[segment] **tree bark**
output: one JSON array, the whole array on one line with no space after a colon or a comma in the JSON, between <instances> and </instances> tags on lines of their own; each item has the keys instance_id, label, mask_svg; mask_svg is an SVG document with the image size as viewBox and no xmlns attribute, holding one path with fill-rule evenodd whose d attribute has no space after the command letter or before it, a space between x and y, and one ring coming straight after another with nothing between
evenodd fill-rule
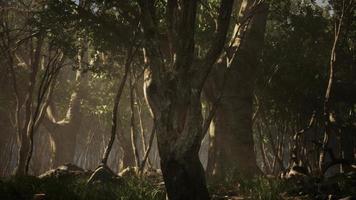
<instances>
[{"instance_id":1,"label":"tree bark","mask_svg":"<svg viewBox=\"0 0 356 200\"><path fill-rule=\"evenodd\" d=\"M171 0L167 2L167 29L169 41L171 47L168 54L174 56L167 58L167 62L163 61L160 44L161 40L160 35L157 31L155 11L152 2L147 0L139 1L142 14L141 20L145 36L145 42L146 58L149 68L145 77L146 83L146 93L149 104L153 114L159 151L161 159L161 167L168 197L171 200L202 200L209 199L209 194L206 185L204 170L199 160L199 152L201 141L203 138L203 119L201 109L201 101L200 99L202 88L210 71L212 66L216 61L220 54L225 44L233 2L232 0L222 0L219 9L218 26L214 40L212 40L211 47L202 62L196 66L192 64L195 58L194 49L195 43L194 39L196 12L197 12L197 1L184 0L179 2Z\"/></svg>"},{"instance_id":2,"label":"tree bark","mask_svg":"<svg viewBox=\"0 0 356 200\"><path fill-rule=\"evenodd\" d=\"M218 105L215 116L213 120L215 127L214 139L215 143L215 153L209 155L209 166L213 166L208 173L213 180L221 181L228 178L237 178L237 176L252 177L258 172L254 150L254 145L252 132L253 102L253 98L255 75L258 63L258 58L261 52L261 47L263 43L268 7L266 4L260 4L255 14L251 11L253 1L244 0L242 3L240 15L244 16L253 15L252 19L247 28L244 38L242 38L237 56L232 62L230 70L226 77L216 72L215 77L211 77L207 86L211 90L215 90L208 96L208 100L213 102L216 101L218 91L224 91ZM227 79L226 83L222 85L223 79Z\"/></svg>"},{"instance_id":3,"label":"tree bark","mask_svg":"<svg viewBox=\"0 0 356 200\"><path fill-rule=\"evenodd\" d=\"M159 111L154 111L155 115L155 123L159 149L161 160L161 167L169 199L209 199L209 195L206 187L204 170L199 160L198 152L199 153L202 131L202 119L200 104L200 95L194 94L186 95L185 92L190 92L183 88L177 90L176 97L169 100L177 99L174 102L175 106L168 106ZM154 99L154 92L150 92L149 91ZM182 104L179 102L185 102L188 101L190 102ZM193 98L185 99L191 95ZM176 135L178 131L180 135Z\"/></svg>"}]
</instances>

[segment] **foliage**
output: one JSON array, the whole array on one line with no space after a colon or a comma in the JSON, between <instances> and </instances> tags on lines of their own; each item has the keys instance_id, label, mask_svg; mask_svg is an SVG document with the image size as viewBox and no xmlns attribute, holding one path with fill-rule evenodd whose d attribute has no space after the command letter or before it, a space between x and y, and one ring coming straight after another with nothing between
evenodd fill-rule
<instances>
[{"instance_id":1,"label":"foliage","mask_svg":"<svg viewBox=\"0 0 356 200\"><path fill-rule=\"evenodd\" d=\"M275 1L272 5L266 32L265 44L260 71L257 82L257 92L267 110L276 111L281 118L292 115L306 114L308 117L312 111L318 108L321 104L327 72L326 68L328 63L329 50L331 46L330 29L330 25L327 18L323 16L323 10L324 9L312 4L292 5L294 1Z\"/></svg>"}]
</instances>

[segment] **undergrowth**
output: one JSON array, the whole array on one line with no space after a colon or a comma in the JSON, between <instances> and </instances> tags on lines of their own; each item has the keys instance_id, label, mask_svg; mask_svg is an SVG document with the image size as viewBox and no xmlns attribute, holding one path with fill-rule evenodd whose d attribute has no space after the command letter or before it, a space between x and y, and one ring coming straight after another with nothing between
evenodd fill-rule
<instances>
[{"instance_id":1,"label":"undergrowth","mask_svg":"<svg viewBox=\"0 0 356 200\"><path fill-rule=\"evenodd\" d=\"M165 194L163 190L155 186L146 180L133 177L118 180L113 182L101 183L90 185L86 184L87 177L69 177L53 178L39 179L35 177L28 176L26 177L14 177L4 178L0 180L0 200L32 200L35 194L45 194L45 200L52 200L116 200L161 200L165 199Z\"/></svg>"},{"instance_id":2,"label":"undergrowth","mask_svg":"<svg viewBox=\"0 0 356 200\"><path fill-rule=\"evenodd\" d=\"M223 181L215 182L210 182L209 187L210 193L216 195L213 195L213 199L219 199L223 197L230 196L235 196L244 197L245 199L262 200L277 200L282 199L280 194L287 190L287 187L292 187L285 182L278 179L272 179L264 177L257 177L252 179L248 179L241 177L230 178Z\"/></svg>"},{"instance_id":3,"label":"undergrowth","mask_svg":"<svg viewBox=\"0 0 356 200\"><path fill-rule=\"evenodd\" d=\"M0 200L32 200L35 194L46 194L45 200L145 200L165 200L165 193L163 188L154 184L146 179L134 177L121 178L114 181L103 183L98 183L91 185L86 184L88 177L67 177L39 179L35 177L28 176L26 177L12 177L0 179ZM336 197L344 197L348 195L352 196L356 195L354 181L346 175L340 175L330 178L321 180L321 179L311 177L302 179L296 179L284 180L276 178L257 177L252 180L240 177L236 178L229 178L223 181L209 183L209 189L212 199L228 199L231 197L244 197L244 199L259 200L280 200L286 197L297 197L300 199L325 199L330 193Z\"/></svg>"}]
</instances>

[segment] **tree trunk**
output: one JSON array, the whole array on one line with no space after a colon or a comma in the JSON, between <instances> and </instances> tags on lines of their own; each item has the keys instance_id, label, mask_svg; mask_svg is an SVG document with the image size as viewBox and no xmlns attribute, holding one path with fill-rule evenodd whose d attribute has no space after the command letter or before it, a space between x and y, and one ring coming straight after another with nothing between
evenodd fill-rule
<instances>
[{"instance_id":1,"label":"tree trunk","mask_svg":"<svg viewBox=\"0 0 356 200\"><path fill-rule=\"evenodd\" d=\"M131 68L129 80L130 84L130 111L131 115L130 120L130 132L132 148L134 153L135 161L135 167L139 167L140 164L139 151L137 147L138 141L138 137L136 124L135 107L136 101L136 97L134 91L133 76L134 78L133 71Z\"/></svg>"},{"instance_id":2,"label":"tree trunk","mask_svg":"<svg viewBox=\"0 0 356 200\"><path fill-rule=\"evenodd\" d=\"M31 70L29 78L28 85L25 102L24 103L24 113L25 113L23 126L21 128L21 123L19 120L16 125L19 127L20 133L18 133L19 137L18 141L20 141L19 147L18 161L18 165L15 171L15 175L27 175L27 171L26 167L27 159L30 149L30 144L31 146L30 140L29 129L33 119L34 106L33 105L33 98L35 91L36 78L38 73L40 61L40 56L42 48L43 37L39 37L36 43L35 53L33 57L33 62L30 67ZM30 51L33 51L33 48L30 48Z\"/></svg>"},{"instance_id":3,"label":"tree trunk","mask_svg":"<svg viewBox=\"0 0 356 200\"><path fill-rule=\"evenodd\" d=\"M253 98L255 75L256 68L258 64L258 57L261 52L262 47L267 16L268 5L262 4L254 15L245 33L245 37L242 40L241 46L237 56L232 63L227 77L222 76L217 73L210 81L214 81L212 90L215 90L212 95L207 95L209 100L215 102L217 97L216 92L222 89L215 86L221 84L223 78L228 80L223 87L223 93L213 121L215 125L214 142L215 140L215 153L209 155L209 162L210 170L208 174L212 175L214 180L222 180L228 178L236 178L236 175L242 175L245 177L251 177L258 172L254 150L254 145L252 131ZM246 10L239 12L248 16L252 12L247 12L251 6L252 1L244 1L241 8Z\"/></svg>"},{"instance_id":4,"label":"tree trunk","mask_svg":"<svg viewBox=\"0 0 356 200\"><path fill-rule=\"evenodd\" d=\"M77 133L78 128L67 124L60 127L59 127L54 131L50 135L52 151L52 160L51 162L52 168L55 168L66 163L73 163L75 154L76 140Z\"/></svg>"},{"instance_id":5,"label":"tree trunk","mask_svg":"<svg viewBox=\"0 0 356 200\"><path fill-rule=\"evenodd\" d=\"M118 112L119 108L119 105L124 88L128 75L133 56L132 54L133 49L131 48L129 51L125 65L125 69L123 77L119 84L118 90L115 96L113 109L112 114L111 132L111 136L109 140L109 142L105 148L103 156L101 163L105 165L107 165L107 161L109 157L113 144L115 139L117 126L119 118ZM123 135L123 133L121 130L121 134Z\"/></svg>"},{"instance_id":6,"label":"tree trunk","mask_svg":"<svg viewBox=\"0 0 356 200\"><path fill-rule=\"evenodd\" d=\"M257 172L252 133L252 125L251 121L252 117L252 99L249 95L251 88L245 87L244 90L240 90L236 95L227 96L226 99L223 99L218 109L214 120L215 128L215 140L216 144L215 159L215 167L212 175L218 178L230 178L238 174L250 177L254 175Z\"/></svg>"},{"instance_id":7,"label":"tree trunk","mask_svg":"<svg viewBox=\"0 0 356 200\"><path fill-rule=\"evenodd\" d=\"M144 155L141 163L140 164L139 168L139 172L142 173L144 169L146 162L149 163L149 155L153 145L153 142L155 134L155 125L153 124L150 137L149 140L148 146L146 150L146 148L144 148Z\"/></svg>"},{"instance_id":8,"label":"tree trunk","mask_svg":"<svg viewBox=\"0 0 356 200\"><path fill-rule=\"evenodd\" d=\"M193 66L193 62L196 58L194 35L195 31L197 8L197 1L186 0L182 1L167 1L167 30L168 40L170 48L163 53L168 53L164 60L161 48L162 44L155 17L156 11L152 1L142 0L138 2L142 12L141 21L145 36L145 48L147 53L145 59L149 67L146 80L146 95L154 117L158 147L161 159L161 168L169 200L205 200L210 198L206 185L204 170L199 158L199 151L203 135L203 121L200 98L202 89L211 68L218 58L225 44L233 4L233 0L222 0L220 4L217 29L208 51L201 63Z\"/></svg>"},{"instance_id":9,"label":"tree trunk","mask_svg":"<svg viewBox=\"0 0 356 200\"><path fill-rule=\"evenodd\" d=\"M82 115L80 110L83 90L82 86L84 82L81 77L83 72L77 71L76 78L76 89L72 94L70 100L69 106L65 118L57 122L55 115L55 110L54 106L50 104L47 109L47 116L44 120L44 126L48 131L50 135L50 139L52 150L52 167L54 168L66 163L73 163L75 154L76 142L79 128L81 123Z\"/></svg>"},{"instance_id":10,"label":"tree trunk","mask_svg":"<svg viewBox=\"0 0 356 200\"><path fill-rule=\"evenodd\" d=\"M337 20L335 23L334 38L333 44L331 49L331 53L329 63L329 73L328 82L324 98L323 112L324 128L324 134L322 146L322 149L319 156L319 168L322 173L326 170L325 167L326 165L325 160L326 162L326 157L328 146L331 129L331 123L329 119L331 112L330 114L331 108L331 104L330 100L331 94L333 88L335 72L336 52L336 51L338 44L345 13L345 7L343 7L341 11L341 15Z\"/></svg>"},{"instance_id":11,"label":"tree trunk","mask_svg":"<svg viewBox=\"0 0 356 200\"><path fill-rule=\"evenodd\" d=\"M122 163L120 163L119 167L119 171L120 171L128 167L136 166L135 165L135 159L133 149L131 143L131 137L124 134L125 133L122 127L123 126L119 126L118 137L119 145L121 145L123 152L122 159Z\"/></svg>"},{"instance_id":12,"label":"tree trunk","mask_svg":"<svg viewBox=\"0 0 356 200\"><path fill-rule=\"evenodd\" d=\"M191 93L189 89L180 87L176 91L174 97L166 96L158 100L156 92L151 84L148 88L148 95L151 108L160 108L159 110L153 109L155 120L156 131L161 160L161 167L167 191L168 198L171 200L195 199L209 199L209 195L206 186L205 175L203 167L198 156L202 134L202 119L200 100L200 95ZM172 103L170 106L168 102ZM154 106L159 104L159 106Z\"/></svg>"},{"instance_id":13,"label":"tree trunk","mask_svg":"<svg viewBox=\"0 0 356 200\"><path fill-rule=\"evenodd\" d=\"M30 144L29 139L26 133L26 132L22 133L21 132L21 137L19 146L18 157L18 161L17 166L15 171L15 175L19 176L26 175L25 169L26 164L26 160L29 150Z\"/></svg>"}]
</instances>

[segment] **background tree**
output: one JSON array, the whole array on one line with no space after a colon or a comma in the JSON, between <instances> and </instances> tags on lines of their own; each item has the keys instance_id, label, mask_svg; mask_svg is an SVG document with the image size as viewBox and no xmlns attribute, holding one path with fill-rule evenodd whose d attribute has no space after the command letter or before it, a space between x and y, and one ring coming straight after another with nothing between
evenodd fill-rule
<instances>
[{"instance_id":1,"label":"background tree","mask_svg":"<svg viewBox=\"0 0 356 200\"><path fill-rule=\"evenodd\" d=\"M230 43L230 48L216 67L211 75L210 83L207 84L206 94L212 105L216 104L216 113L213 120L214 128L210 133L210 147L208 165L208 173L213 179L220 180L231 180L237 178L237 174L252 178L258 172L254 150L254 146L252 130L253 98L255 78L258 65L259 55L261 51L260 47L263 43L265 24L267 19L268 5L252 1L242 1L239 13L239 21L235 26ZM226 68L222 65L231 65Z\"/></svg>"}]
</instances>

